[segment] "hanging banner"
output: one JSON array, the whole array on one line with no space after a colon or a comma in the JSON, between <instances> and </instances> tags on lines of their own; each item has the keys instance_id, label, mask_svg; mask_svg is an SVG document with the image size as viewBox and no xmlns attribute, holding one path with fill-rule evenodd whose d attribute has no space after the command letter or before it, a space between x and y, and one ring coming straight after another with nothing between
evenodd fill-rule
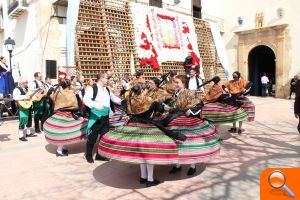
<instances>
[{"instance_id":1,"label":"hanging banner","mask_svg":"<svg viewBox=\"0 0 300 200\"><path fill-rule=\"evenodd\" d=\"M217 54L222 65L225 71L225 72L227 79L230 79L231 76L230 69L228 61L228 59L224 43L220 33L220 27L218 24L211 22L210 21L210 26L212 34L217 51Z\"/></svg>"},{"instance_id":2,"label":"hanging banner","mask_svg":"<svg viewBox=\"0 0 300 200\"><path fill-rule=\"evenodd\" d=\"M68 5L67 12L67 65L70 66L74 66L75 64L74 60L75 54L75 29L78 17L79 8L80 2L80 0L72 0L72 4L70 0Z\"/></svg>"},{"instance_id":3,"label":"hanging banner","mask_svg":"<svg viewBox=\"0 0 300 200\"><path fill-rule=\"evenodd\" d=\"M155 7L147 6L135 3L130 3L134 26L135 42L139 59L141 65L149 65L156 70L160 69L162 62L175 61L183 62L190 52L196 61L201 65L200 55L199 53L196 33L192 17L179 14L178 13Z\"/></svg>"}]
</instances>

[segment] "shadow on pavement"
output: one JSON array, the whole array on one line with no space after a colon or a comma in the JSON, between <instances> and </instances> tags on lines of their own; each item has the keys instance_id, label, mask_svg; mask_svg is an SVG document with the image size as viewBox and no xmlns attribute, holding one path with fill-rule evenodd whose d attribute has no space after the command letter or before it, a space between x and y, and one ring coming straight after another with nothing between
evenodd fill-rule
<instances>
[{"instance_id":1,"label":"shadow on pavement","mask_svg":"<svg viewBox=\"0 0 300 200\"><path fill-rule=\"evenodd\" d=\"M69 155L73 154L77 154L85 152L85 142L81 142L79 143L68 145L66 145L66 149L68 149L69 153ZM48 152L52 154L56 154L57 147L56 145L48 144L45 147L45 148Z\"/></svg>"},{"instance_id":2,"label":"shadow on pavement","mask_svg":"<svg viewBox=\"0 0 300 200\"><path fill-rule=\"evenodd\" d=\"M145 188L145 184L139 184L140 172L140 168L138 164L129 164L116 161L109 161L111 162L106 162L94 169L93 174L95 180L107 186L123 189L136 189ZM188 170L189 166L187 165L182 166L182 171L175 174L169 174L169 170L173 167L170 165L162 166L158 166L158 165L154 167L154 178L164 182L169 181L174 181L186 179L194 177L200 175L204 172L206 168L206 164L197 164L197 170L194 176L187 176L186 174Z\"/></svg>"},{"instance_id":3,"label":"shadow on pavement","mask_svg":"<svg viewBox=\"0 0 300 200\"><path fill-rule=\"evenodd\" d=\"M4 142L9 141L11 140L9 136L11 135L9 134L1 134L0 137L0 142Z\"/></svg>"}]
</instances>

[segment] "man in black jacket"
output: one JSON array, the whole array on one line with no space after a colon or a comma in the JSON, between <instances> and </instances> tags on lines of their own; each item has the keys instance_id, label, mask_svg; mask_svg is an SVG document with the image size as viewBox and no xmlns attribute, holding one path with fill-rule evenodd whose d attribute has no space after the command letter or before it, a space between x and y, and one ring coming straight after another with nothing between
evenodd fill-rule
<instances>
[{"instance_id":1,"label":"man in black jacket","mask_svg":"<svg viewBox=\"0 0 300 200\"><path fill-rule=\"evenodd\" d=\"M293 76L295 77L291 80L290 85L290 94L289 99L291 99L292 92L293 93L297 92L296 91L297 76Z\"/></svg>"},{"instance_id":2,"label":"man in black jacket","mask_svg":"<svg viewBox=\"0 0 300 200\"><path fill-rule=\"evenodd\" d=\"M294 111L295 117L299 119L298 128L297 126L299 134L300 132L300 82L298 78L297 77L296 75L295 77L297 81L296 86L295 84L296 98L295 96Z\"/></svg>"}]
</instances>

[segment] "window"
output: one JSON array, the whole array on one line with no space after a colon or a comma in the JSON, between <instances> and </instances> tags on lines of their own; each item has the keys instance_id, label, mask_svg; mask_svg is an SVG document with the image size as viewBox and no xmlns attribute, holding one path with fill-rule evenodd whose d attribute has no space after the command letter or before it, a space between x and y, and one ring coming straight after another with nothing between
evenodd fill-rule
<instances>
[{"instance_id":1,"label":"window","mask_svg":"<svg viewBox=\"0 0 300 200\"><path fill-rule=\"evenodd\" d=\"M46 76L51 78L52 79L56 79L57 77L57 65L56 60L46 60Z\"/></svg>"},{"instance_id":2,"label":"window","mask_svg":"<svg viewBox=\"0 0 300 200\"><path fill-rule=\"evenodd\" d=\"M154 6L157 7L162 8L162 0L149 0L149 4L150 6Z\"/></svg>"},{"instance_id":3,"label":"window","mask_svg":"<svg viewBox=\"0 0 300 200\"><path fill-rule=\"evenodd\" d=\"M202 10L201 1L202 0L193 0L193 17L201 19L202 17L201 8Z\"/></svg>"}]
</instances>

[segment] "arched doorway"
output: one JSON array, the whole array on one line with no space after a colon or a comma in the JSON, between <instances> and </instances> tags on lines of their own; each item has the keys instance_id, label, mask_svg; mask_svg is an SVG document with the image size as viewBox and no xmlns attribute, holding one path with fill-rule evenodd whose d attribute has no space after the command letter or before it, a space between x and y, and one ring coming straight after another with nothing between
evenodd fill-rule
<instances>
[{"instance_id":1,"label":"arched doorway","mask_svg":"<svg viewBox=\"0 0 300 200\"><path fill-rule=\"evenodd\" d=\"M251 50L248 56L248 64L249 80L254 83L253 84L253 88L251 94L255 96L260 96L262 95L261 90L262 85L261 84L261 78L263 74L264 71L272 84L276 84L275 76L276 78L275 68L276 70L275 61L275 54L272 49L267 46L263 45L261 45L256 47ZM269 94L272 87L270 85Z\"/></svg>"}]
</instances>

